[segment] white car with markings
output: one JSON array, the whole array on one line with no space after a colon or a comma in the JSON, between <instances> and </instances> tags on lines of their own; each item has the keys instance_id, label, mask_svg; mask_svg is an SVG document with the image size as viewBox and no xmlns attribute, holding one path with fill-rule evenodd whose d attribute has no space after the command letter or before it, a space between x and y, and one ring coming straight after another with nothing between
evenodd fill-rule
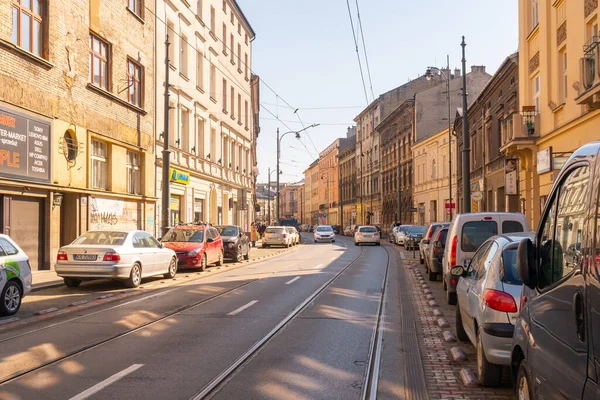
<instances>
[{"instance_id":1,"label":"white car with markings","mask_svg":"<svg viewBox=\"0 0 600 400\"><path fill-rule=\"evenodd\" d=\"M32 275L28 257L22 249L7 235L0 234L0 315L6 316L15 314L21 306L22 298L28 294L31 290L32 284Z\"/></svg>"}]
</instances>

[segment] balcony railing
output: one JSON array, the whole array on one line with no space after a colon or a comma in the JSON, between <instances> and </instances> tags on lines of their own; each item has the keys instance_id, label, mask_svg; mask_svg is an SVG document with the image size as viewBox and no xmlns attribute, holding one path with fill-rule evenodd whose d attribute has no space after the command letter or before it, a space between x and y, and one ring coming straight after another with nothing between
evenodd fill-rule
<instances>
[{"instance_id":1,"label":"balcony railing","mask_svg":"<svg viewBox=\"0 0 600 400\"><path fill-rule=\"evenodd\" d=\"M583 88L583 92L575 99L577 103L582 105L586 104L591 110L600 108L600 36L593 36L583 47L584 54L580 61L580 78Z\"/></svg>"},{"instance_id":2,"label":"balcony railing","mask_svg":"<svg viewBox=\"0 0 600 400\"><path fill-rule=\"evenodd\" d=\"M524 106L522 114L515 113L502 120L501 125L501 148L508 145L515 141L522 140L535 139L539 137L540 133L540 117L533 106Z\"/></svg>"}]
</instances>

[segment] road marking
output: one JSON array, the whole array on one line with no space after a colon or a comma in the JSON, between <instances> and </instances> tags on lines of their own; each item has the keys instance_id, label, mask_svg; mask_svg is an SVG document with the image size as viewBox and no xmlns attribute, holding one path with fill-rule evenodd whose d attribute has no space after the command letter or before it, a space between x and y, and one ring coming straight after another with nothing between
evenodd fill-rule
<instances>
[{"instance_id":1,"label":"road marking","mask_svg":"<svg viewBox=\"0 0 600 400\"><path fill-rule=\"evenodd\" d=\"M119 380L131 373L142 367L145 364L134 364L124 370L115 374L103 381L97 384L75 396L69 400L84 400L100 391L106 387Z\"/></svg>"},{"instance_id":2,"label":"road marking","mask_svg":"<svg viewBox=\"0 0 600 400\"><path fill-rule=\"evenodd\" d=\"M299 277L301 276L298 276L294 278L287 282L286 281L286 285L287 285L291 284L301 278Z\"/></svg>"},{"instance_id":3,"label":"road marking","mask_svg":"<svg viewBox=\"0 0 600 400\"><path fill-rule=\"evenodd\" d=\"M227 314L229 316L234 316L241 312L250 307L258 302L258 300L253 300L245 305Z\"/></svg>"},{"instance_id":4,"label":"road marking","mask_svg":"<svg viewBox=\"0 0 600 400\"><path fill-rule=\"evenodd\" d=\"M314 268L314 269L318 269L324 265L322 264L320 264L315 267Z\"/></svg>"}]
</instances>

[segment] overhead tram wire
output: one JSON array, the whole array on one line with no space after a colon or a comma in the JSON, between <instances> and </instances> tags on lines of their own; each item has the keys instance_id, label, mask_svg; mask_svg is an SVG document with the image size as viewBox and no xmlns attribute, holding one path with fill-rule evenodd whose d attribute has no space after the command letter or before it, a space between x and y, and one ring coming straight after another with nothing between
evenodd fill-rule
<instances>
[{"instance_id":1,"label":"overhead tram wire","mask_svg":"<svg viewBox=\"0 0 600 400\"><path fill-rule=\"evenodd\" d=\"M346 0L349 16L351 26L352 30L352 35L354 40L357 57L359 66L362 83L365 97L366 103L369 104L369 100L366 87L362 65L360 58L359 48L358 45L353 22L352 17L349 0Z\"/></svg>"},{"instance_id":2,"label":"overhead tram wire","mask_svg":"<svg viewBox=\"0 0 600 400\"><path fill-rule=\"evenodd\" d=\"M363 50L365 58L365 62L368 76L371 94L373 99L375 99L372 82L370 70L367 53L366 48L366 43L365 43L363 30L362 23L360 15L358 0L355 0L357 10L358 26L360 30L361 38L363 46Z\"/></svg>"}]
</instances>

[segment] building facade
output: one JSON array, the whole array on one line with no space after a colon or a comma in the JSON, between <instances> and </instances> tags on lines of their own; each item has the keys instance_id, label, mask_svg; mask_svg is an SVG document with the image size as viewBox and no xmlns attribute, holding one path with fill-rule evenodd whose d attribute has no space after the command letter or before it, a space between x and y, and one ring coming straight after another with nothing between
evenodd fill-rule
<instances>
[{"instance_id":1,"label":"building facade","mask_svg":"<svg viewBox=\"0 0 600 400\"><path fill-rule=\"evenodd\" d=\"M300 218L299 192L298 191L302 184L297 182L297 184L291 183L293 184L287 184L282 187L280 191L280 214L281 218Z\"/></svg>"},{"instance_id":2,"label":"building facade","mask_svg":"<svg viewBox=\"0 0 600 400\"><path fill-rule=\"evenodd\" d=\"M356 144L356 127L348 128L347 138L342 139L338 155L340 191L339 200L340 208L339 212L341 216L340 225L345 226L356 224L357 215L356 208L356 175L357 177L355 152Z\"/></svg>"},{"instance_id":3,"label":"building facade","mask_svg":"<svg viewBox=\"0 0 600 400\"><path fill-rule=\"evenodd\" d=\"M322 200L324 196L320 198L320 183L321 178L319 164L319 160L315 160L309 167L304 173L305 188L304 193L304 216L306 223L311 224L318 224L322 222L320 218L322 211L319 210L319 205L322 204Z\"/></svg>"},{"instance_id":4,"label":"building facade","mask_svg":"<svg viewBox=\"0 0 600 400\"><path fill-rule=\"evenodd\" d=\"M156 14L157 72L156 112L157 196L162 196L162 152L165 135L165 114L168 118L170 162L170 194L169 225L201 221L217 224L237 224L247 230L254 215L252 206L255 197L252 193L256 178L255 143L258 133L256 121L258 90L258 79L251 72L253 29L235 0L217 1L197 1L192 7L184 0L158 1ZM169 73L168 100L164 96L166 73ZM169 113L163 112L167 100ZM169 60L168 68L164 61L167 56ZM169 46L164 46L168 35ZM157 216L163 215L159 207Z\"/></svg>"},{"instance_id":5,"label":"building facade","mask_svg":"<svg viewBox=\"0 0 600 400\"><path fill-rule=\"evenodd\" d=\"M319 211L323 216L324 223L331 225L338 225L340 220L339 215L339 169L338 158L340 143L341 139L337 139L320 153L319 164L319 168L320 174L318 183L319 187Z\"/></svg>"},{"instance_id":6,"label":"building facade","mask_svg":"<svg viewBox=\"0 0 600 400\"><path fill-rule=\"evenodd\" d=\"M263 184L257 184L255 193L256 199L256 203L258 206L258 210L255 214L255 221L270 225L272 220L276 219L275 204L276 204L275 195L276 192L273 185L269 186L269 185L265 183Z\"/></svg>"},{"instance_id":7,"label":"building facade","mask_svg":"<svg viewBox=\"0 0 600 400\"><path fill-rule=\"evenodd\" d=\"M88 229L143 229L151 232L155 231L154 132L155 100L154 96L155 24L153 2L141 9L130 2L93 0L88 2L6 1L0 4L0 138L0 221L3 233L10 234L29 256L32 269L50 269L60 246L68 244Z\"/></svg>"}]
</instances>

